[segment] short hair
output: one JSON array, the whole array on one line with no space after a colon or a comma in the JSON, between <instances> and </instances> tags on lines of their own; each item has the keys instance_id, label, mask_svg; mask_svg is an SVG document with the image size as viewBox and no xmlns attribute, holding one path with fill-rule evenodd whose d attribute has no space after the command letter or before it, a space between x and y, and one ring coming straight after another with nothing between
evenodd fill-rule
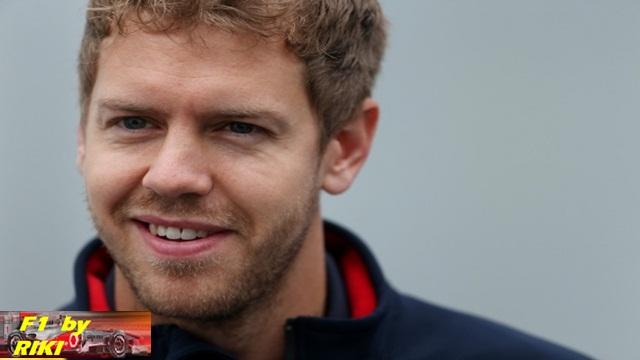
<instances>
[{"instance_id":1,"label":"short hair","mask_svg":"<svg viewBox=\"0 0 640 360\"><path fill-rule=\"evenodd\" d=\"M101 41L115 31L125 34L125 23L132 19L146 31L167 31L192 27L204 24L230 31L249 32L265 38L277 36L284 38L286 45L305 65L305 82L308 97L321 122L321 140L323 144L337 130L355 116L363 100L371 95L376 75L379 71L386 43L386 22L377 0L90 0L87 10L86 24L80 50L78 67L80 87L81 122L86 120L91 93L96 80Z\"/></svg>"}]
</instances>

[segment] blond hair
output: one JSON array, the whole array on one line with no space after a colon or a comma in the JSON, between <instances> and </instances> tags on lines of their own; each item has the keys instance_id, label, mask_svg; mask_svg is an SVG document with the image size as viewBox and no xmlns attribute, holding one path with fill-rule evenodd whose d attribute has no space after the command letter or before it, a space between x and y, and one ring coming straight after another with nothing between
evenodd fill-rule
<instances>
[{"instance_id":1,"label":"blond hair","mask_svg":"<svg viewBox=\"0 0 640 360\"><path fill-rule=\"evenodd\" d=\"M124 35L125 23L131 19L149 31L169 31L175 29L186 29L200 24L204 24L231 31L249 32L265 38L277 36L283 37L288 47L305 65L305 73L308 96L321 122L323 142L355 115L362 101L371 94L375 78L379 70L386 40L385 21L377 0L90 0L87 12L86 24L79 55L80 102L82 111L82 121L86 121L89 101L97 74L100 42L116 30Z\"/></svg>"}]
</instances>

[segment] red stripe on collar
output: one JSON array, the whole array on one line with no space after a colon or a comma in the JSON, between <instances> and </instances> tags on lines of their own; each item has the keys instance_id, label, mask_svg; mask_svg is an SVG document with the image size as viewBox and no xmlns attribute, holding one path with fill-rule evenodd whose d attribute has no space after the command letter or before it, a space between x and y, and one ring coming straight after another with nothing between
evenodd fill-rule
<instances>
[{"instance_id":1,"label":"red stripe on collar","mask_svg":"<svg viewBox=\"0 0 640 360\"><path fill-rule=\"evenodd\" d=\"M341 274L342 274L350 307L351 318L356 319L371 315L377 306L377 297L374 286L367 267L361 255L356 248L338 233L326 231L325 236L326 247L340 265Z\"/></svg>"},{"instance_id":2,"label":"red stripe on collar","mask_svg":"<svg viewBox=\"0 0 640 360\"><path fill-rule=\"evenodd\" d=\"M105 247L104 246L99 248L90 255L86 263L86 276L89 304L89 311L111 311L108 302L105 280L112 268L113 262Z\"/></svg>"},{"instance_id":3,"label":"red stripe on collar","mask_svg":"<svg viewBox=\"0 0 640 360\"><path fill-rule=\"evenodd\" d=\"M377 298L365 264L357 250L353 248L349 248L344 253L339 260L341 267L351 311L351 318L360 318L370 315L375 309L377 305Z\"/></svg>"}]
</instances>

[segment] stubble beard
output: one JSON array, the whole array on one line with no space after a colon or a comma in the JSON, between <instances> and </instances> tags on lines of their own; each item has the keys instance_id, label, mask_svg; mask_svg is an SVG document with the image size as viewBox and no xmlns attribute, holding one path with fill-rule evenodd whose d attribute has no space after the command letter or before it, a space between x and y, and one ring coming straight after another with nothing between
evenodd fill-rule
<instances>
[{"instance_id":1,"label":"stubble beard","mask_svg":"<svg viewBox=\"0 0 640 360\"><path fill-rule=\"evenodd\" d=\"M294 207L278 214L262 234L251 234L251 219L237 207L227 206L208 212L215 223L223 225L236 231L233 241L243 241L247 250L234 272L229 271L232 266L227 259L215 257L209 258L173 260L139 256L127 239L118 239L117 231L112 231L102 223L87 201L96 228L112 257L131 287L139 302L155 314L174 319L196 322L225 323L237 321L251 313L273 305L282 283L299 252L307 236L311 222L319 210L319 192L310 191L305 197L298 200ZM156 213L177 216L187 216L203 212L194 212L199 203L188 199L184 201L164 199L150 192L138 197L133 197L118 206L113 218L116 224L124 224L131 210L152 210ZM197 284L188 291L175 291L176 287L171 285L181 281ZM252 247L247 244L258 244Z\"/></svg>"}]
</instances>

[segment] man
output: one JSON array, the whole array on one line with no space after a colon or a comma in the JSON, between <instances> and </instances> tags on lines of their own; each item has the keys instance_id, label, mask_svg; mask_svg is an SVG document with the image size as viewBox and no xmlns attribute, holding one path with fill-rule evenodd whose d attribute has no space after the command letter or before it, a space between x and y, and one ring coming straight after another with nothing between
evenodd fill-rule
<instances>
[{"instance_id":1,"label":"man","mask_svg":"<svg viewBox=\"0 0 640 360\"><path fill-rule=\"evenodd\" d=\"M153 355L158 358L323 359L352 359L543 358L574 359L582 356L503 326L436 307L396 293L385 281L371 253L357 237L341 227L322 221L319 203L320 190L336 195L347 190L367 158L378 120L379 105L369 97L383 55L385 36L383 15L375 0L155 1L93 0L89 6L79 65L82 115L78 133L78 166L84 178L89 208L99 236L84 249L76 264L76 298L68 310L149 310L154 314Z\"/></svg>"}]
</instances>

